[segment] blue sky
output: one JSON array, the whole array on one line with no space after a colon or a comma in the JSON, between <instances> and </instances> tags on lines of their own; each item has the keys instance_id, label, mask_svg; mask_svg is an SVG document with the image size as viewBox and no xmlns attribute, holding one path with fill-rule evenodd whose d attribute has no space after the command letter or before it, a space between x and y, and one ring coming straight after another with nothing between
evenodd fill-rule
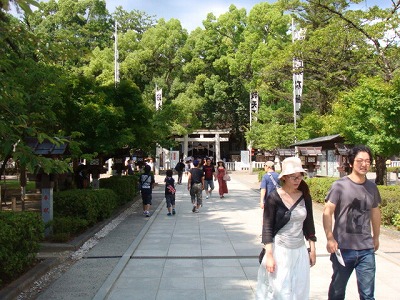
<instances>
[{"instance_id":1,"label":"blue sky","mask_svg":"<svg viewBox=\"0 0 400 300\"><path fill-rule=\"evenodd\" d=\"M202 21L206 19L207 14L211 12L218 17L219 15L228 11L230 5L233 4L239 8L245 8L248 13L254 5L264 1L254 0L178 0L106 0L108 10L112 12L116 6L122 6L124 10L129 11L136 9L137 10L143 11L152 16L156 16L156 19L163 18L167 20L174 18L180 20L183 27L190 31L191 31L197 27L202 27ZM377 5L383 8L391 7L391 0L364 0L359 5L360 8L371 7L369 6ZM275 0L268 0L267 2L271 3L275 2Z\"/></svg>"}]
</instances>

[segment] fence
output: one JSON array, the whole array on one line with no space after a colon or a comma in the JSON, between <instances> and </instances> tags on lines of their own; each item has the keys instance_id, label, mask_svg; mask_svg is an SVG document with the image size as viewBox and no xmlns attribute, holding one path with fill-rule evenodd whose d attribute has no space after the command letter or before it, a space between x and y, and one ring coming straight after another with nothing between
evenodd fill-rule
<instances>
[{"instance_id":1,"label":"fence","mask_svg":"<svg viewBox=\"0 0 400 300\"><path fill-rule=\"evenodd\" d=\"M390 166L391 167L400 167L400 161L391 161Z\"/></svg>"},{"instance_id":2,"label":"fence","mask_svg":"<svg viewBox=\"0 0 400 300\"><path fill-rule=\"evenodd\" d=\"M227 162L226 161L225 166L228 171L234 171L249 170L249 164L244 164L240 162ZM252 164L252 169L263 169L264 167L265 162L257 162L253 161Z\"/></svg>"}]
</instances>

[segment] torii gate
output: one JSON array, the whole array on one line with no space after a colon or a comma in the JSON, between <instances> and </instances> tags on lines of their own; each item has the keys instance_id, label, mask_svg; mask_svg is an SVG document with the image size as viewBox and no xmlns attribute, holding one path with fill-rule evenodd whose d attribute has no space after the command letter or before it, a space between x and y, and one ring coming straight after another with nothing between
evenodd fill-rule
<instances>
[{"instance_id":1,"label":"torii gate","mask_svg":"<svg viewBox=\"0 0 400 300\"><path fill-rule=\"evenodd\" d=\"M199 130L187 135L180 137L175 138L175 142L176 141L183 143L183 156L184 158L188 157L189 151L192 151L194 149L206 148L210 150L212 144L214 150L211 151L214 152L216 160L217 161L221 159L221 151L220 142L228 142L229 140L230 129L217 129L215 130ZM203 146L204 143L207 146Z\"/></svg>"}]
</instances>

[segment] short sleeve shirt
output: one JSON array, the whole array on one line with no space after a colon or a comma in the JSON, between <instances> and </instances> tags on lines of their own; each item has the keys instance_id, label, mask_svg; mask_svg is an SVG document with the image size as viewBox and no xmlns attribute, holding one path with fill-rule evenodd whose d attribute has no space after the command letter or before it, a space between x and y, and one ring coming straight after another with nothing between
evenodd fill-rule
<instances>
[{"instance_id":1,"label":"short sleeve shirt","mask_svg":"<svg viewBox=\"0 0 400 300\"><path fill-rule=\"evenodd\" d=\"M215 170L214 166L210 165L211 166L204 165L203 167L203 171L205 176L205 180L212 180L213 178L213 174L215 171Z\"/></svg>"},{"instance_id":2,"label":"short sleeve shirt","mask_svg":"<svg viewBox=\"0 0 400 300\"><path fill-rule=\"evenodd\" d=\"M334 214L335 220L333 234L336 241L338 242L339 248L344 249L361 250L374 248L371 232L371 209L377 207L381 201L381 198L378 190L376 184L368 180L361 184L356 183L346 176L334 182L324 201L329 201L336 205Z\"/></svg>"},{"instance_id":3,"label":"short sleeve shirt","mask_svg":"<svg viewBox=\"0 0 400 300\"><path fill-rule=\"evenodd\" d=\"M191 185L195 184L196 183L201 183L202 181L202 177L204 177L204 174L202 169L194 168L193 167L190 171L192 177L191 178Z\"/></svg>"},{"instance_id":4,"label":"short sleeve shirt","mask_svg":"<svg viewBox=\"0 0 400 300\"><path fill-rule=\"evenodd\" d=\"M165 195L170 195L175 194L174 189L175 191L175 182L174 178L170 177L166 177L164 181L165 181Z\"/></svg>"},{"instance_id":5,"label":"short sleeve shirt","mask_svg":"<svg viewBox=\"0 0 400 300\"><path fill-rule=\"evenodd\" d=\"M271 175L277 184L279 184L279 174L275 172L267 172L262 178L262 180L260 185L260 189L266 189L267 193L266 195L270 194L272 191L276 189L276 187L274 183L271 178Z\"/></svg>"},{"instance_id":6,"label":"short sleeve shirt","mask_svg":"<svg viewBox=\"0 0 400 300\"><path fill-rule=\"evenodd\" d=\"M152 192L152 185L155 182L154 177L152 174L142 174L140 178L141 184L141 193L144 194L151 194Z\"/></svg>"}]
</instances>

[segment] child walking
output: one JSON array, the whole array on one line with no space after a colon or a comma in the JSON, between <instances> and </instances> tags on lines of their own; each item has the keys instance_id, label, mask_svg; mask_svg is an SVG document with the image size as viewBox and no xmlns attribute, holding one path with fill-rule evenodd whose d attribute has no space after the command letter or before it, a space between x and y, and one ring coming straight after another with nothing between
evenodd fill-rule
<instances>
[{"instance_id":1,"label":"child walking","mask_svg":"<svg viewBox=\"0 0 400 300\"><path fill-rule=\"evenodd\" d=\"M173 177L173 171L171 170L167 170L166 173L166 177L164 181L165 183L165 195L168 213L167 215L169 216L174 215L176 214L175 207L175 195L176 191L175 186L175 181Z\"/></svg>"}]
</instances>

